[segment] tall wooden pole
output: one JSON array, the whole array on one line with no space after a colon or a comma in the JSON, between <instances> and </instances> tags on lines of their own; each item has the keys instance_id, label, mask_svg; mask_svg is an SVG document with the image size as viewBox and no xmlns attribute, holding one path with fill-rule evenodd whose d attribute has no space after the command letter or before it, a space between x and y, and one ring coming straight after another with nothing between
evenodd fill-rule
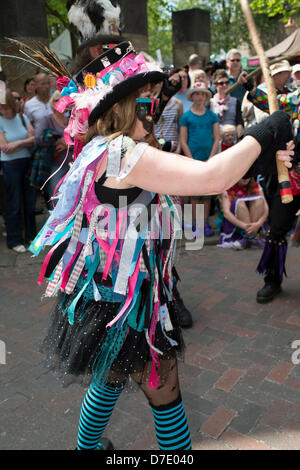
<instances>
[{"instance_id":1,"label":"tall wooden pole","mask_svg":"<svg viewBox=\"0 0 300 470\"><path fill-rule=\"evenodd\" d=\"M266 55L259 36L249 4L248 0L240 0L241 5L247 24L252 42L260 61L261 68L263 73L267 89L270 115L279 109L277 98L277 93L272 76L271 76L268 59ZM279 180L281 199L282 203L290 203L293 199L288 170L284 164L276 156L276 160L278 176L278 182Z\"/></svg>"}]
</instances>

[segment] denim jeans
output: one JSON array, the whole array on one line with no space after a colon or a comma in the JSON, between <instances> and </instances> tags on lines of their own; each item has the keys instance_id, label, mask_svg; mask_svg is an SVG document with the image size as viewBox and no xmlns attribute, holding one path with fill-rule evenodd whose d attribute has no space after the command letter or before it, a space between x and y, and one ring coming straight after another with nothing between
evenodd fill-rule
<instances>
[{"instance_id":1,"label":"denim jeans","mask_svg":"<svg viewBox=\"0 0 300 470\"><path fill-rule=\"evenodd\" d=\"M21 209L23 204L25 237L25 243L34 239L36 235L35 209L36 195L36 189L30 186L27 176L30 163L30 158L23 158L9 161L2 161L1 163L3 174L3 180L6 192L6 214L5 218L7 235L7 244L8 248L12 248L16 246L24 243L22 232L22 213Z\"/></svg>"}]
</instances>

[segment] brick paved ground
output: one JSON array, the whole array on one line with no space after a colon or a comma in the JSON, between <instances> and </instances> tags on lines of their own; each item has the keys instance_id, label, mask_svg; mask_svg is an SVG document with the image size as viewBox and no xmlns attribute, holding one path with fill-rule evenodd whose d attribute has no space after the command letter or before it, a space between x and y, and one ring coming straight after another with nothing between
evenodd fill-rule
<instances>
[{"instance_id":1,"label":"brick paved ground","mask_svg":"<svg viewBox=\"0 0 300 470\"><path fill-rule=\"evenodd\" d=\"M264 306L255 303L255 293L263 282L254 271L261 252L255 249L239 252L221 249L214 246L207 246L201 251L178 252L177 267L182 279L180 289L186 304L193 313L194 328L184 331L186 346L185 362L179 365L183 398L195 450L240 450L300 449L300 365L292 365L292 342L300 339L300 250L295 248L289 250L287 263L289 278L284 285L284 292L272 303ZM31 258L29 254L15 255L5 248L3 236L0 245L1 306L0 325L0 339L6 343L6 365L0 365L0 449L73 449L76 441L77 423L84 391L78 384L63 389L57 379L43 369L43 358L37 348L45 327L52 302L41 302L42 289L36 283L41 260ZM121 450L157 449L150 410L140 391L123 392L106 432L106 436L113 436L116 447Z\"/></svg>"}]
</instances>

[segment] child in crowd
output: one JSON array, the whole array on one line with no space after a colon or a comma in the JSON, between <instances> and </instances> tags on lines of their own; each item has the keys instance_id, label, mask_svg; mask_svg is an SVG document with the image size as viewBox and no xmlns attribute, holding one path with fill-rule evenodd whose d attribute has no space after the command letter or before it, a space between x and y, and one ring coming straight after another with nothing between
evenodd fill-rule
<instances>
[{"instance_id":1,"label":"child in crowd","mask_svg":"<svg viewBox=\"0 0 300 470\"><path fill-rule=\"evenodd\" d=\"M206 74L204 70L200 69L197 69L190 72L191 84L191 86L198 82L203 82L208 88L208 82Z\"/></svg>"},{"instance_id":2,"label":"child in crowd","mask_svg":"<svg viewBox=\"0 0 300 470\"><path fill-rule=\"evenodd\" d=\"M222 152L226 150L230 147L234 145L236 142L237 135L236 126L229 124L225 124L220 130L220 134L221 138L220 145L220 152Z\"/></svg>"},{"instance_id":3,"label":"child in crowd","mask_svg":"<svg viewBox=\"0 0 300 470\"><path fill-rule=\"evenodd\" d=\"M254 178L242 178L236 185L224 192L221 196L221 207L224 215L219 242L217 246L225 248L231 248L240 250L245 248L250 245L261 247L264 246L264 239L259 237L259 232L267 220L269 209L262 189Z\"/></svg>"},{"instance_id":4,"label":"child in crowd","mask_svg":"<svg viewBox=\"0 0 300 470\"><path fill-rule=\"evenodd\" d=\"M185 155L196 160L206 161L218 152L220 136L219 129L219 117L213 112L205 107L205 102L211 97L211 93L203 82L197 82L188 90L187 97L193 103L190 110L183 114L180 123L180 137L181 149ZM199 231L201 227L197 227L196 214L197 204L204 203L204 232L205 236L212 236L214 232L209 224L209 219L211 200L211 196L205 196L201 198L197 196L191 196L192 204L193 224L196 228L196 236L200 235Z\"/></svg>"}]
</instances>

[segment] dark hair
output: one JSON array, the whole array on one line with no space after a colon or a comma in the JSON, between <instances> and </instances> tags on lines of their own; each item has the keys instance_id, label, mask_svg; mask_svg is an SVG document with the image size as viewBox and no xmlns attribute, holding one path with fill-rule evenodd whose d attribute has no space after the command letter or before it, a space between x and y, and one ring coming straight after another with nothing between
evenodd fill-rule
<instances>
[{"instance_id":1,"label":"dark hair","mask_svg":"<svg viewBox=\"0 0 300 470\"><path fill-rule=\"evenodd\" d=\"M257 88L258 86L261 82L262 76L263 75L261 70L255 75L254 80L254 84Z\"/></svg>"},{"instance_id":2,"label":"dark hair","mask_svg":"<svg viewBox=\"0 0 300 470\"><path fill-rule=\"evenodd\" d=\"M217 83L220 78L227 78L227 74L225 69L220 69L216 70L212 78L213 78L213 83Z\"/></svg>"},{"instance_id":3,"label":"dark hair","mask_svg":"<svg viewBox=\"0 0 300 470\"><path fill-rule=\"evenodd\" d=\"M221 62L216 61L212 62L211 61L206 64L205 72L207 73L207 71L211 70L212 75L213 74L219 69L226 69L226 61L224 60L219 61Z\"/></svg>"},{"instance_id":4,"label":"dark hair","mask_svg":"<svg viewBox=\"0 0 300 470\"><path fill-rule=\"evenodd\" d=\"M188 82L188 88L190 88L191 84L191 80L189 75L187 67L183 66L184 67L180 67L176 69L172 69L169 73L169 76L173 76L172 75L181 71L183 71L187 74Z\"/></svg>"},{"instance_id":5,"label":"dark hair","mask_svg":"<svg viewBox=\"0 0 300 470\"><path fill-rule=\"evenodd\" d=\"M5 75L4 71L0 71L0 80L6 82L7 80L6 73Z\"/></svg>"},{"instance_id":6,"label":"dark hair","mask_svg":"<svg viewBox=\"0 0 300 470\"><path fill-rule=\"evenodd\" d=\"M34 81L34 77L29 77L31 78L27 78L24 83L24 90L26 93L26 88L28 84L32 81Z\"/></svg>"}]
</instances>

